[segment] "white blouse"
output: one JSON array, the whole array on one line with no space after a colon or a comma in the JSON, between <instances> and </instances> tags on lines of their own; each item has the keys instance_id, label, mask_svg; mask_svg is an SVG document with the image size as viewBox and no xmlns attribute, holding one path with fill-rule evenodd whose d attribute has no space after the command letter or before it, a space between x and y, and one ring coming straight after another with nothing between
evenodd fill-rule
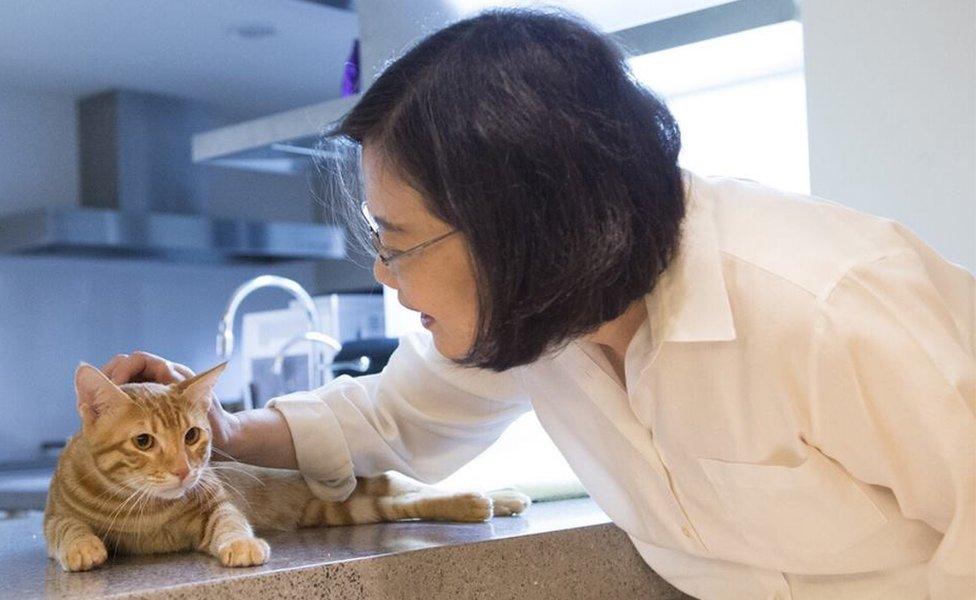
<instances>
[{"instance_id":1,"label":"white blouse","mask_svg":"<svg viewBox=\"0 0 976 600\"><path fill-rule=\"evenodd\" d=\"M821 200L782 192L742 180L705 178L685 172L688 208L678 254L646 302L648 317L626 350L624 388L600 352L581 340L532 364L501 373L457 367L436 352L427 334L406 335L382 374L357 378L342 377L321 388L271 400L289 423L301 471L321 498L344 499L354 487L354 475L368 476L392 469L431 483L445 477L486 449L523 411L532 410L598 505L626 532L650 567L679 589L703 599L976 599L976 343L976 282L972 274L940 257L902 225Z\"/></svg>"}]
</instances>

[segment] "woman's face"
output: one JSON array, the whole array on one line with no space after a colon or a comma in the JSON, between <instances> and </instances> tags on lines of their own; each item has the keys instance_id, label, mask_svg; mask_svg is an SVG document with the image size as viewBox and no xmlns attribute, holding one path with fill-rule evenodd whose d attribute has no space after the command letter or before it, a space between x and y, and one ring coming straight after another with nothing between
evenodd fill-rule
<instances>
[{"instance_id":1,"label":"woman's face","mask_svg":"<svg viewBox=\"0 0 976 600\"><path fill-rule=\"evenodd\" d=\"M377 259L374 264L374 275L379 282L397 291L399 301L404 307L422 313L424 325L432 334L435 347L446 358L457 359L466 355L475 339L478 309L477 293L473 266L463 235L457 232L415 254L397 259L387 266ZM427 210L419 193L397 176L374 145L363 144L363 165L366 201L370 212L379 225L382 245L393 250L403 251L450 231L451 226L435 217Z\"/></svg>"}]
</instances>

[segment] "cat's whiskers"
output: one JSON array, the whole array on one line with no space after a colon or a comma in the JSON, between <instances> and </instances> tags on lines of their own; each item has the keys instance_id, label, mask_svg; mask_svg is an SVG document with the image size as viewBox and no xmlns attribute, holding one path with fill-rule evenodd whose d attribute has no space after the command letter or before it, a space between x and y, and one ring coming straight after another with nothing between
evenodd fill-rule
<instances>
[{"instance_id":1,"label":"cat's whiskers","mask_svg":"<svg viewBox=\"0 0 976 600\"><path fill-rule=\"evenodd\" d=\"M211 449L212 453L222 456L228 460L224 461L211 461L208 466L210 476L214 477L214 483L217 487L221 486L233 492L236 497L250 508L250 504L245 494L224 479L220 479L216 472L220 470L227 470L242 474L250 478L263 487L266 483L260 478L248 471L247 467L235 457L228 453L212 446Z\"/></svg>"},{"instance_id":2,"label":"cat's whiskers","mask_svg":"<svg viewBox=\"0 0 976 600\"><path fill-rule=\"evenodd\" d=\"M141 502L148 494L149 486L145 485L139 492L136 498L126 510L123 519L123 521L130 523L134 534L137 540L141 539L142 532L144 528L139 518L134 520L130 519L135 508L139 506Z\"/></svg>"},{"instance_id":3,"label":"cat's whiskers","mask_svg":"<svg viewBox=\"0 0 976 600\"><path fill-rule=\"evenodd\" d=\"M115 497L123 497L127 488L133 483L141 479L141 476L133 475L119 482L115 482L106 478L104 478L107 483L104 491L98 495L92 498L92 502L97 502L101 505L111 504L110 499L104 497L110 494Z\"/></svg>"},{"instance_id":4,"label":"cat's whiskers","mask_svg":"<svg viewBox=\"0 0 976 600\"><path fill-rule=\"evenodd\" d=\"M219 494L222 490L218 482L214 481L202 476L194 490L194 494L202 495L203 499L199 501L203 504L207 504L208 505L219 500Z\"/></svg>"},{"instance_id":5,"label":"cat's whiskers","mask_svg":"<svg viewBox=\"0 0 976 600\"><path fill-rule=\"evenodd\" d=\"M155 499L148 491L136 501L133 511L137 506L139 511L136 517L136 521L145 526L143 512ZM146 527L146 526L139 527L136 533L137 540L141 541L143 534L145 534L156 530L161 523L153 523L151 527ZM161 520L163 514L156 514L157 520ZM130 509L130 515L132 511Z\"/></svg>"},{"instance_id":6,"label":"cat's whiskers","mask_svg":"<svg viewBox=\"0 0 976 600\"><path fill-rule=\"evenodd\" d=\"M261 479L252 473L241 463L226 463L224 464L212 464L208 467L214 470L230 470L241 474L251 478L260 485L264 486L265 482Z\"/></svg>"},{"instance_id":7,"label":"cat's whiskers","mask_svg":"<svg viewBox=\"0 0 976 600\"><path fill-rule=\"evenodd\" d=\"M222 456L229 462L241 464L237 458L230 454L217 448L212 446L211 448L211 452ZM215 463L211 462L212 467Z\"/></svg>"},{"instance_id":8,"label":"cat's whiskers","mask_svg":"<svg viewBox=\"0 0 976 600\"><path fill-rule=\"evenodd\" d=\"M243 503L246 504L249 509L251 505L249 501L244 493L236 487L225 480L220 479L213 471L207 474L212 480L209 482L216 488L222 488L226 491L231 492ZM259 483L263 485L263 481Z\"/></svg>"},{"instance_id":9,"label":"cat's whiskers","mask_svg":"<svg viewBox=\"0 0 976 600\"><path fill-rule=\"evenodd\" d=\"M105 536L112 532L116 522L128 503L143 493L149 487L144 484L135 489L116 509L109 517L111 520L109 526L105 531Z\"/></svg>"},{"instance_id":10,"label":"cat's whiskers","mask_svg":"<svg viewBox=\"0 0 976 600\"><path fill-rule=\"evenodd\" d=\"M227 489L234 492L239 496L243 496L240 490L235 486L225 479L221 479L215 472L212 472L208 475L213 479L211 481L216 485L222 486Z\"/></svg>"}]
</instances>

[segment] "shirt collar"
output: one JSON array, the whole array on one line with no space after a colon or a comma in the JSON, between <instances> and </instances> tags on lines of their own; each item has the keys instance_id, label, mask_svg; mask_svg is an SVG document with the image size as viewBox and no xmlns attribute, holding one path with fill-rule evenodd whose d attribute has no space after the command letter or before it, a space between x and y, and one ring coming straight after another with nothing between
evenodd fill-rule
<instances>
[{"instance_id":1,"label":"shirt collar","mask_svg":"<svg viewBox=\"0 0 976 600\"><path fill-rule=\"evenodd\" d=\"M680 342L727 341L737 338L723 273L710 192L706 182L698 175L682 170L686 191L686 213L681 226L682 234L677 253L660 277L654 290L645 297L651 336L655 346L662 341Z\"/></svg>"}]
</instances>

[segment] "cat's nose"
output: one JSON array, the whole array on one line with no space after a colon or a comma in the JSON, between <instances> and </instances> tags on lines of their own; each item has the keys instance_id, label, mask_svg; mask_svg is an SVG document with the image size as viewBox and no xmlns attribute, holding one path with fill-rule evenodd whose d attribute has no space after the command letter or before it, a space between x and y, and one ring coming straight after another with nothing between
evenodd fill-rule
<instances>
[{"instance_id":1,"label":"cat's nose","mask_svg":"<svg viewBox=\"0 0 976 600\"><path fill-rule=\"evenodd\" d=\"M181 482L185 480L189 473L189 466L185 464L171 470L171 473L178 477Z\"/></svg>"}]
</instances>

